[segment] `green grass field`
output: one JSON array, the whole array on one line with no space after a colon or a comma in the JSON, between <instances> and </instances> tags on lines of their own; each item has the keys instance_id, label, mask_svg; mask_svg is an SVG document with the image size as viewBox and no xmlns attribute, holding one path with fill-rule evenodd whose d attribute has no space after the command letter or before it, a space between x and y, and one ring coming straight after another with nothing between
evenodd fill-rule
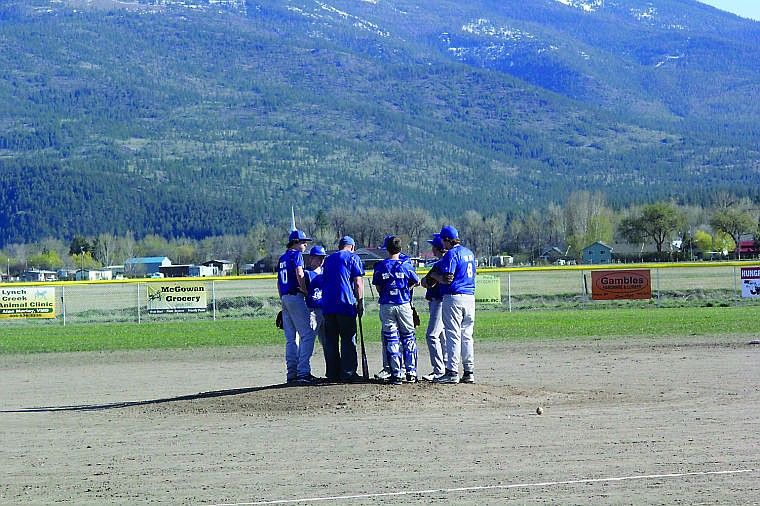
<instances>
[{"instance_id":1,"label":"green grass field","mask_svg":"<svg viewBox=\"0 0 760 506\"><path fill-rule=\"evenodd\" d=\"M624 339L628 337L669 338L688 338L692 336L727 336L746 335L748 340L757 338L760 334L756 323L758 307L745 306L741 307L692 307L636 309L620 308L601 310L543 310L510 312L482 310L477 311L475 336L476 340L506 340L581 338L588 339ZM102 324L25 326L0 326L0 354L20 354L62 352L184 348L266 345L275 345L283 342L283 336L270 317L234 320L162 322L158 323L106 323ZM372 342L379 340L379 321L376 313L368 313L363 319L365 341ZM423 341L426 317L423 313L423 326L418 331L418 340Z\"/></svg>"}]
</instances>

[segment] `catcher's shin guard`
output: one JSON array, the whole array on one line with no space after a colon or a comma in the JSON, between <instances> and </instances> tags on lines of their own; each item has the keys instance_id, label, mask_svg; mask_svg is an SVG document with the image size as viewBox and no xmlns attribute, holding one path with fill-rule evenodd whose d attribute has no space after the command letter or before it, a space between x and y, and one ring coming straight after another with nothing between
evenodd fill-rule
<instances>
[{"instance_id":1,"label":"catcher's shin guard","mask_svg":"<svg viewBox=\"0 0 760 506\"><path fill-rule=\"evenodd\" d=\"M400 338L398 332L383 332L383 336L385 343L385 353L387 358L387 362L393 376L398 377L402 375L402 353L400 345Z\"/></svg>"},{"instance_id":2,"label":"catcher's shin guard","mask_svg":"<svg viewBox=\"0 0 760 506\"><path fill-rule=\"evenodd\" d=\"M418 358L415 333L412 332L407 334L401 334L400 337L401 343L403 347L403 355L406 374L416 376L417 374L417 356Z\"/></svg>"}]
</instances>

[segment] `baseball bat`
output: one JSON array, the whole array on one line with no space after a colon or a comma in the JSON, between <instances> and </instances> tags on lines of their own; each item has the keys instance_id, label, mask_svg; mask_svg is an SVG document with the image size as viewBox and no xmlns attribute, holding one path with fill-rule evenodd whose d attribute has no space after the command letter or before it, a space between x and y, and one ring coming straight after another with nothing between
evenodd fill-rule
<instances>
[{"instance_id":1,"label":"baseball bat","mask_svg":"<svg viewBox=\"0 0 760 506\"><path fill-rule=\"evenodd\" d=\"M369 372L367 358L364 341L362 322L362 317L358 316L359 331L360 337L361 356L362 362L362 376L365 380L369 380Z\"/></svg>"}]
</instances>

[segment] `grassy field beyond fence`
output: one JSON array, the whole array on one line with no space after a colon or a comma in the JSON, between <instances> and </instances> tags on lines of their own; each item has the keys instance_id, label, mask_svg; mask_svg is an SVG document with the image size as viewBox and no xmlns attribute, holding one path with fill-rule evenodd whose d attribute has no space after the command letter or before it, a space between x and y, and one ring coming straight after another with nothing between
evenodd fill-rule
<instances>
[{"instance_id":1,"label":"grassy field beyond fence","mask_svg":"<svg viewBox=\"0 0 760 506\"><path fill-rule=\"evenodd\" d=\"M495 310L479 310L476 314L475 340L527 340L576 339L677 338L686 340L700 336L734 339L739 336L748 342L760 336L760 329L757 325L758 307L693 307L649 309L619 308L602 311L562 310L543 310L506 312ZM150 323L122 323L52 326L0 326L0 354L19 354L61 352L127 350L270 345L284 345L284 337L271 318L257 318L245 320L185 321ZM364 315L363 324L366 342L379 341L380 330L379 319L375 311ZM418 330L419 347L424 349L424 330L427 319L423 313L423 324Z\"/></svg>"}]
</instances>

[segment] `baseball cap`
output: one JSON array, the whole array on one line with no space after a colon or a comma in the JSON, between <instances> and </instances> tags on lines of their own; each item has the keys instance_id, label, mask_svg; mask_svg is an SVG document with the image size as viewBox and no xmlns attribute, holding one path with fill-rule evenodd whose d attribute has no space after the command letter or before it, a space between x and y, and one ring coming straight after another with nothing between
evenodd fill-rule
<instances>
[{"instance_id":1,"label":"baseball cap","mask_svg":"<svg viewBox=\"0 0 760 506\"><path fill-rule=\"evenodd\" d=\"M426 241L433 246L434 246L439 249L444 250L445 248L441 239L441 234L437 233L433 235L433 239L432 239Z\"/></svg>"},{"instance_id":2,"label":"baseball cap","mask_svg":"<svg viewBox=\"0 0 760 506\"><path fill-rule=\"evenodd\" d=\"M305 233L303 231L299 230L294 230L290 233L289 237L289 241L296 241L294 240L303 241L312 241L312 239L307 237Z\"/></svg>"},{"instance_id":3,"label":"baseball cap","mask_svg":"<svg viewBox=\"0 0 760 506\"><path fill-rule=\"evenodd\" d=\"M440 235L441 239L459 239L458 232L453 226L443 226L441 230Z\"/></svg>"},{"instance_id":4,"label":"baseball cap","mask_svg":"<svg viewBox=\"0 0 760 506\"><path fill-rule=\"evenodd\" d=\"M396 236L392 234L387 236L386 236L384 240L383 245L381 249L386 250L388 245L389 241L395 237Z\"/></svg>"},{"instance_id":5,"label":"baseball cap","mask_svg":"<svg viewBox=\"0 0 760 506\"><path fill-rule=\"evenodd\" d=\"M311 248L309 255L314 256L325 256L327 255L325 250L323 246L317 245L316 245Z\"/></svg>"},{"instance_id":6,"label":"baseball cap","mask_svg":"<svg viewBox=\"0 0 760 506\"><path fill-rule=\"evenodd\" d=\"M355 247L355 243L354 239L349 236L344 236L340 239L339 244L339 248L343 248L346 245L354 245Z\"/></svg>"}]
</instances>

